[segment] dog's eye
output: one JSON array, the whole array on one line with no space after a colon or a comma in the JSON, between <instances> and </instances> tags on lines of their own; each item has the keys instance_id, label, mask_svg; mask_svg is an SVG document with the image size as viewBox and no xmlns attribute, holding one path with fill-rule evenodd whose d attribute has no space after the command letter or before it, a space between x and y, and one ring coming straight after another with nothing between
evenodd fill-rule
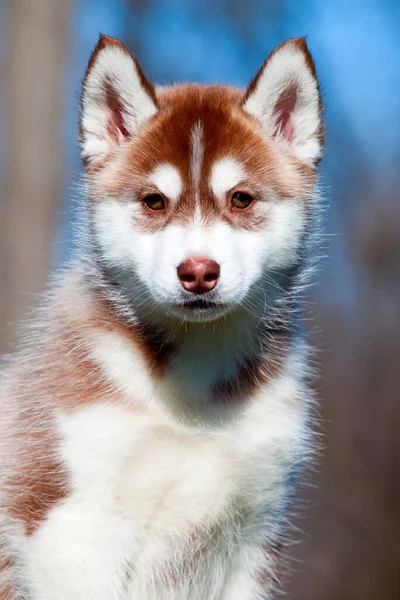
<instances>
[{"instance_id":1,"label":"dog's eye","mask_svg":"<svg viewBox=\"0 0 400 600\"><path fill-rule=\"evenodd\" d=\"M151 210L161 210L165 208L165 205L163 197L159 194L153 194L144 198L143 201Z\"/></svg>"},{"instance_id":2,"label":"dog's eye","mask_svg":"<svg viewBox=\"0 0 400 600\"><path fill-rule=\"evenodd\" d=\"M244 209L248 207L252 202L253 201L253 197L251 195L244 192L235 192L232 196L232 200L231 202L233 207L239 209Z\"/></svg>"}]
</instances>

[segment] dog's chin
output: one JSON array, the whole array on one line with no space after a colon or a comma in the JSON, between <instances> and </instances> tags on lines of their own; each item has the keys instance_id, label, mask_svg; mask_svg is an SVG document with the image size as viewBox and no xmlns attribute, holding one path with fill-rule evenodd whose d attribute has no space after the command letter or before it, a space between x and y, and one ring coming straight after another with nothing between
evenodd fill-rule
<instances>
[{"instance_id":1,"label":"dog's chin","mask_svg":"<svg viewBox=\"0 0 400 600\"><path fill-rule=\"evenodd\" d=\"M228 304L218 302L208 301L199 298L194 300L188 300L175 304L171 304L168 308L168 313L185 321L196 322L206 322L215 321L224 316L232 310L232 307Z\"/></svg>"}]
</instances>

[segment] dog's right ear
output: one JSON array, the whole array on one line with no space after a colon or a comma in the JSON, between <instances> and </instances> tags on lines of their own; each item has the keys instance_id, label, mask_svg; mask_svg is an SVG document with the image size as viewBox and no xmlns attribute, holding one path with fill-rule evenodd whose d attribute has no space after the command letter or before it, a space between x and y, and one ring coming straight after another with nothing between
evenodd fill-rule
<instances>
[{"instance_id":1,"label":"dog's right ear","mask_svg":"<svg viewBox=\"0 0 400 600\"><path fill-rule=\"evenodd\" d=\"M123 142L133 136L142 125L157 112L157 101L154 87L146 79L137 61L125 46L115 38L102 35L90 59L83 83L81 98L81 107L79 128L82 158L88 166L101 166L117 149Z\"/></svg>"}]
</instances>

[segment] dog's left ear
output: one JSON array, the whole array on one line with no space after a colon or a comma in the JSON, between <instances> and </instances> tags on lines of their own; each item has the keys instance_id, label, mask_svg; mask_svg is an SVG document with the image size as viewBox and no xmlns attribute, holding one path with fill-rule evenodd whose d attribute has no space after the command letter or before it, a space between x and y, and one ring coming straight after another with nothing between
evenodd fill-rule
<instances>
[{"instance_id":1,"label":"dog's left ear","mask_svg":"<svg viewBox=\"0 0 400 600\"><path fill-rule=\"evenodd\" d=\"M322 117L323 110L319 86L313 59L307 47L305 38L293 38L278 46L269 56L250 85L244 99L243 108L249 113L261 121L262 128L266 136L273 138L279 143L290 151L301 161L310 165L316 165L322 156L323 136L323 128Z\"/></svg>"}]
</instances>

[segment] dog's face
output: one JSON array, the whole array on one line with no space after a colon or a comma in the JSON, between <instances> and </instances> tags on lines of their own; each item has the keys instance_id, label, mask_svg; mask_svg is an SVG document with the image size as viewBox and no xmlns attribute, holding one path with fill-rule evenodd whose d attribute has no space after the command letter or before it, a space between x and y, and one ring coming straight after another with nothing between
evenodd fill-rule
<instances>
[{"instance_id":1,"label":"dog's face","mask_svg":"<svg viewBox=\"0 0 400 600\"><path fill-rule=\"evenodd\" d=\"M313 63L303 40L292 40L281 46L270 56L247 91L215 86L185 85L155 90L147 81L136 62L123 45L111 38L102 37L90 61L83 88L81 126L82 153L86 163L93 236L98 259L130 298L137 311L160 315L173 314L188 320L212 320L242 305L256 312L271 303L285 275L299 260L311 207L316 163L320 157L322 137L320 96Z\"/></svg>"}]
</instances>

